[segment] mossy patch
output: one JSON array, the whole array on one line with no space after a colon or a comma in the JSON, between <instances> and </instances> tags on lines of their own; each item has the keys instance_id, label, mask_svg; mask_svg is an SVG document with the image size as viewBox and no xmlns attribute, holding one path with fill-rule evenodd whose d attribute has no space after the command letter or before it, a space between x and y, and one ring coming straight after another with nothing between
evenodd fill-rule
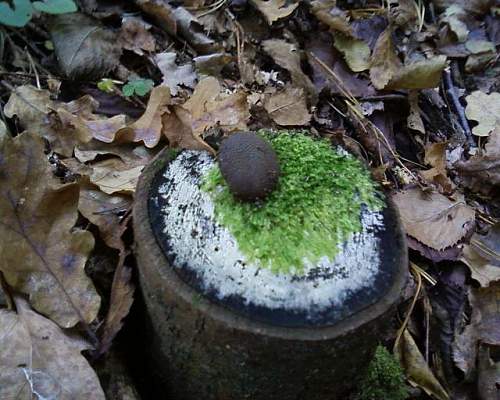
<instances>
[{"instance_id":1,"label":"mossy patch","mask_svg":"<svg viewBox=\"0 0 500 400\"><path fill-rule=\"evenodd\" d=\"M368 368L359 385L359 390L355 400L405 400L408 396L408 391L405 383L405 379L403 371L398 361L382 346L378 346L374 356L368 367Z\"/></svg>"},{"instance_id":2,"label":"mossy patch","mask_svg":"<svg viewBox=\"0 0 500 400\"><path fill-rule=\"evenodd\" d=\"M250 262L258 261L263 266L275 272L286 273L301 273L305 259L314 264L324 255L333 260L339 250L339 245L362 229L360 217L363 204L373 211L383 208L383 200L369 174L360 161L350 155L332 148L327 140L316 140L299 132L282 131L278 132L260 131L261 135L269 140L279 159L282 173L278 187L263 203L244 203L235 199L230 192L217 166L210 170L204 179L202 189L210 193L214 202L217 222L229 229L236 239L240 249Z\"/></svg>"}]
</instances>

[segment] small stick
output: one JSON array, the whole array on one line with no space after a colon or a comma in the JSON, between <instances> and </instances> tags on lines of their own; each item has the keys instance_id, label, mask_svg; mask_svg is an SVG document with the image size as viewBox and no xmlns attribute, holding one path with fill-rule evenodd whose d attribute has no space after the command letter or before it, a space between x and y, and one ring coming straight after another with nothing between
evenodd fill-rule
<instances>
[{"instance_id":1,"label":"small stick","mask_svg":"<svg viewBox=\"0 0 500 400\"><path fill-rule=\"evenodd\" d=\"M469 124L467 119L465 115L465 111L462 105L459 100L458 95L451 76L449 69L445 69L443 72L443 86L445 90L447 96L453 105L453 107L459 118L459 121L464 131L466 137L467 143L471 146L475 146L475 144Z\"/></svg>"}]
</instances>

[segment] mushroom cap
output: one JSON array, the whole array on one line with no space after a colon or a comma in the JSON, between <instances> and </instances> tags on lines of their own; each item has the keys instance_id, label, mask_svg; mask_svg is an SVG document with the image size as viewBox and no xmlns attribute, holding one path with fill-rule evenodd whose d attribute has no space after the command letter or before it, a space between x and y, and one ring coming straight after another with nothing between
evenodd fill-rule
<instances>
[{"instance_id":1,"label":"mushroom cap","mask_svg":"<svg viewBox=\"0 0 500 400\"><path fill-rule=\"evenodd\" d=\"M222 141L218 154L218 159L219 165L222 175L226 181L230 190L235 197L241 200L248 201L252 201L263 199L269 195L277 186L280 174L279 160L275 152L268 141L252 132L237 132Z\"/></svg>"}]
</instances>

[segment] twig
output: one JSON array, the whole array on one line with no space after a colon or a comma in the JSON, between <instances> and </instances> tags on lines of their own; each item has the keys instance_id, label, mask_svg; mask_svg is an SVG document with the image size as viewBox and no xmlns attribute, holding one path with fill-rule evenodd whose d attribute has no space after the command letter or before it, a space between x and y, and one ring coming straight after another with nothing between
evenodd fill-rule
<instances>
[{"instance_id":1,"label":"twig","mask_svg":"<svg viewBox=\"0 0 500 400\"><path fill-rule=\"evenodd\" d=\"M451 102L453 106L454 110L457 114L459 118L459 122L463 129L466 137L467 143L471 146L475 146L475 144L469 124L467 119L465 115L465 111L462 105L459 100L457 92L452 80L451 73L447 67L443 72L443 85L446 95Z\"/></svg>"},{"instance_id":2,"label":"twig","mask_svg":"<svg viewBox=\"0 0 500 400\"><path fill-rule=\"evenodd\" d=\"M418 270L413 267L415 265L412 263L410 263L411 270L417 279L417 288L412 302L405 318L401 326L398 331L397 336L393 347L394 351L398 346L403 333L407 326L410 318L419 296L422 286L422 278L421 274Z\"/></svg>"}]
</instances>

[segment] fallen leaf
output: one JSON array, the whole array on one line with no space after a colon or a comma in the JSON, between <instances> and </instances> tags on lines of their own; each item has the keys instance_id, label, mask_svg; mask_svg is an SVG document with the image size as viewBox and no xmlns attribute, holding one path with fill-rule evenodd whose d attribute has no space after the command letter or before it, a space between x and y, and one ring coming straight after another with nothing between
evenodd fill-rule
<instances>
[{"instance_id":1,"label":"fallen leaf","mask_svg":"<svg viewBox=\"0 0 500 400\"><path fill-rule=\"evenodd\" d=\"M180 66L175 63L176 57L176 52L166 52L157 54L154 59L163 76L163 80L162 84L166 86L170 89L170 93L175 96L178 92L182 85L189 88L193 88L197 80L197 76L191 64L180 65Z\"/></svg>"},{"instance_id":2,"label":"fallen leaf","mask_svg":"<svg viewBox=\"0 0 500 400\"><path fill-rule=\"evenodd\" d=\"M496 253L490 254L485 258L483 251L490 250L474 235L471 241L471 245L464 245L462 253L462 261L470 268L472 279L478 281L482 287L488 287L493 282L500 281L500 259ZM478 242L472 242L473 238Z\"/></svg>"},{"instance_id":3,"label":"fallen leaf","mask_svg":"<svg viewBox=\"0 0 500 400\"><path fill-rule=\"evenodd\" d=\"M491 348L488 346L481 346L479 350L478 363L478 375L477 384L479 399L482 400L498 400L499 396L500 378L500 363L498 360L494 360L490 352Z\"/></svg>"},{"instance_id":4,"label":"fallen leaf","mask_svg":"<svg viewBox=\"0 0 500 400\"><path fill-rule=\"evenodd\" d=\"M203 26L198 19L183 7L179 6L173 12L173 17L175 18L178 31L186 40L192 46L199 52L204 54L211 53L220 49L220 46L213 40L207 36Z\"/></svg>"},{"instance_id":5,"label":"fallen leaf","mask_svg":"<svg viewBox=\"0 0 500 400\"><path fill-rule=\"evenodd\" d=\"M106 353L111 346L113 340L117 334L121 329L123 325L123 319L128 315L134 299L133 296L135 289L135 285L131 282L132 272L131 268L125 264L125 258L127 254L123 246L120 251L119 261L114 276L111 291L109 309L105 319L102 331L100 345L97 353L100 355Z\"/></svg>"},{"instance_id":6,"label":"fallen leaf","mask_svg":"<svg viewBox=\"0 0 500 400\"><path fill-rule=\"evenodd\" d=\"M176 19L173 14L173 10L170 4L162 0L136 0L136 3L142 10L145 13L158 23L158 26L174 36L177 35L177 24Z\"/></svg>"},{"instance_id":7,"label":"fallen leaf","mask_svg":"<svg viewBox=\"0 0 500 400\"><path fill-rule=\"evenodd\" d=\"M83 179L80 183L80 194L79 198L78 209L82 215L99 228L99 232L102 239L109 247L120 250L123 246L121 238L123 231L121 228L121 223L122 217L131 206L133 200L130 196L119 194L107 194L101 191L95 186L84 180Z\"/></svg>"},{"instance_id":8,"label":"fallen leaf","mask_svg":"<svg viewBox=\"0 0 500 400\"><path fill-rule=\"evenodd\" d=\"M334 48L331 44L333 40L331 33L327 32L317 32L317 34L313 35L305 45L307 50L308 59L313 71L313 79L317 94L325 89L332 94L341 94L344 90L356 97L364 97L376 95L376 91L370 81L360 74L353 74L345 62L340 52ZM332 72L339 80L333 79ZM343 89L341 89L337 81L340 81Z\"/></svg>"},{"instance_id":9,"label":"fallen leaf","mask_svg":"<svg viewBox=\"0 0 500 400\"><path fill-rule=\"evenodd\" d=\"M275 93L266 98L264 103L264 107L271 117L277 124L282 126L305 125L309 123L311 116L307 107L303 89L288 86L283 90Z\"/></svg>"},{"instance_id":10,"label":"fallen leaf","mask_svg":"<svg viewBox=\"0 0 500 400\"><path fill-rule=\"evenodd\" d=\"M118 40L120 44L123 48L134 52L139 55L143 55L145 51L150 52L154 52L156 47L156 41L153 35L149 31L151 25L143 21L141 18L127 16L122 18L122 24Z\"/></svg>"},{"instance_id":11,"label":"fallen leaf","mask_svg":"<svg viewBox=\"0 0 500 400\"><path fill-rule=\"evenodd\" d=\"M412 0L398 0L398 5L390 9L390 21L406 30L415 30L417 21L419 17L418 12L418 7L416 3Z\"/></svg>"},{"instance_id":12,"label":"fallen leaf","mask_svg":"<svg viewBox=\"0 0 500 400\"><path fill-rule=\"evenodd\" d=\"M126 115L119 115L109 118L94 113L99 104L89 95L85 95L76 100L65 104L61 102L57 107L57 109L49 114L50 120L50 129L45 129L45 133L54 151L67 157L71 157L74 149L76 145L87 143L94 138L101 141L108 142L112 141L117 131L126 126Z\"/></svg>"},{"instance_id":13,"label":"fallen leaf","mask_svg":"<svg viewBox=\"0 0 500 400\"><path fill-rule=\"evenodd\" d=\"M175 111L164 113L162 119L163 129L162 127L162 132L168 140L171 148L189 149L196 150L207 150L213 152L213 150L198 136L194 136L189 121L188 121L187 125L178 117ZM181 109L176 110L182 113Z\"/></svg>"},{"instance_id":14,"label":"fallen leaf","mask_svg":"<svg viewBox=\"0 0 500 400\"><path fill-rule=\"evenodd\" d=\"M472 128L472 134L479 136L488 136L496 127L500 127L500 93L495 92L488 95L480 91L475 91L466 97L467 104L465 112L468 119L477 121L478 125Z\"/></svg>"},{"instance_id":15,"label":"fallen leaf","mask_svg":"<svg viewBox=\"0 0 500 400\"><path fill-rule=\"evenodd\" d=\"M496 282L485 288L472 289L469 298L472 311L471 322L476 331L476 337L481 343L496 346L500 346L500 282Z\"/></svg>"},{"instance_id":16,"label":"fallen leaf","mask_svg":"<svg viewBox=\"0 0 500 400\"><path fill-rule=\"evenodd\" d=\"M101 191L107 194L120 193L125 193L134 194L139 176L144 166L138 166L130 167L122 161L116 158L111 159L98 162L92 165L92 173L90 176L90 181L95 185L99 187Z\"/></svg>"},{"instance_id":17,"label":"fallen leaf","mask_svg":"<svg viewBox=\"0 0 500 400\"><path fill-rule=\"evenodd\" d=\"M377 40L371 57L370 78L374 86L378 89L384 89L395 74L397 70L401 67L401 62L397 56L393 45L391 36L392 34L392 30L389 26L385 31L381 33Z\"/></svg>"},{"instance_id":18,"label":"fallen leaf","mask_svg":"<svg viewBox=\"0 0 500 400\"><path fill-rule=\"evenodd\" d=\"M449 177L448 177L446 165L446 150L448 146L448 142L440 142L438 143L433 143L425 147L425 153L424 162L432 166L431 169L419 172L420 174L427 182L432 183L440 187L442 192L446 193L450 193L454 190L455 186Z\"/></svg>"},{"instance_id":19,"label":"fallen leaf","mask_svg":"<svg viewBox=\"0 0 500 400\"><path fill-rule=\"evenodd\" d=\"M116 36L113 32L107 29L97 21L83 14L73 13L54 17L49 28L56 55L60 66L66 76L71 79L84 78L97 79L105 75L119 64L119 60L121 53L121 48L118 44Z\"/></svg>"},{"instance_id":20,"label":"fallen leaf","mask_svg":"<svg viewBox=\"0 0 500 400\"><path fill-rule=\"evenodd\" d=\"M18 291L28 294L31 303L36 310L48 316L62 327L72 327L78 322L89 323L95 319L100 305L100 300L91 281L86 275L84 270L85 262L94 244L94 238L90 232L74 228L78 215L77 210L79 190L77 184L61 185L53 175L51 168L45 155L43 139L35 134L24 133L11 140L4 140L0 155L0 213L3 217L0 226L0 268L8 284Z\"/></svg>"},{"instance_id":21,"label":"fallen leaf","mask_svg":"<svg viewBox=\"0 0 500 400\"><path fill-rule=\"evenodd\" d=\"M298 6L298 2L285 5L288 2L285 0L250 0L251 4L253 4L264 16L269 25L278 20L286 17L290 15Z\"/></svg>"},{"instance_id":22,"label":"fallen leaf","mask_svg":"<svg viewBox=\"0 0 500 400\"><path fill-rule=\"evenodd\" d=\"M302 87L307 95L308 101L311 105L316 103L317 95L313 84L307 75L302 71L301 66L300 54L297 48L293 45L283 40L272 39L262 42L264 51L269 54L278 65L287 70L288 70L291 76L293 87Z\"/></svg>"},{"instance_id":23,"label":"fallen leaf","mask_svg":"<svg viewBox=\"0 0 500 400\"><path fill-rule=\"evenodd\" d=\"M349 67L354 72L360 72L370 68L370 49L367 43L360 39L350 37L340 33L336 33L334 36L334 45L344 56L345 60Z\"/></svg>"},{"instance_id":24,"label":"fallen leaf","mask_svg":"<svg viewBox=\"0 0 500 400\"><path fill-rule=\"evenodd\" d=\"M335 0L316 0L311 2L311 10L318 20L329 26L331 30L340 32L351 37L353 34L353 30L349 22L348 13L335 6L336 2Z\"/></svg>"},{"instance_id":25,"label":"fallen leaf","mask_svg":"<svg viewBox=\"0 0 500 400\"><path fill-rule=\"evenodd\" d=\"M405 65L395 71L395 73L386 87L386 89L419 89L432 88L438 86L441 78L441 74L446 65L446 56L440 55L431 58L415 62L411 64Z\"/></svg>"},{"instance_id":26,"label":"fallen leaf","mask_svg":"<svg viewBox=\"0 0 500 400\"><path fill-rule=\"evenodd\" d=\"M436 378L422 355L410 333L405 329L397 348L395 348L395 354L399 361L405 371L407 378L412 385L420 387L422 389L429 395L435 396L438 400L449 400L449 395Z\"/></svg>"},{"instance_id":27,"label":"fallen leaf","mask_svg":"<svg viewBox=\"0 0 500 400\"><path fill-rule=\"evenodd\" d=\"M436 87L440 81L442 71L446 65L446 56L442 55L419 61L407 65L403 65L395 52L391 37L392 32L389 26L379 37L376 43L371 60L370 77L374 85L378 89L422 89Z\"/></svg>"},{"instance_id":28,"label":"fallen leaf","mask_svg":"<svg viewBox=\"0 0 500 400\"><path fill-rule=\"evenodd\" d=\"M143 141L145 146L149 148L155 147L160 141L162 130L162 114L165 113L167 105L170 104L170 91L168 87L162 86L158 86L153 89L149 98L146 110L142 116L136 121L127 127L123 128L116 132L116 137L119 142L136 142Z\"/></svg>"},{"instance_id":29,"label":"fallen leaf","mask_svg":"<svg viewBox=\"0 0 500 400\"><path fill-rule=\"evenodd\" d=\"M418 91L409 91L408 98L410 108L410 112L407 119L407 123L409 128L419 132L425 135L425 129L423 121L421 115L421 111L418 103L419 97Z\"/></svg>"},{"instance_id":30,"label":"fallen leaf","mask_svg":"<svg viewBox=\"0 0 500 400\"><path fill-rule=\"evenodd\" d=\"M77 336L65 334L56 324L31 310L26 301L20 298L16 298L17 313L6 310L0 310L0 370L0 399L29 399L33 398L42 399L56 399L61 400L84 399L104 400L105 396L96 374L80 352L91 348L90 344Z\"/></svg>"},{"instance_id":31,"label":"fallen leaf","mask_svg":"<svg viewBox=\"0 0 500 400\"><path fill-rule=\"evenodd\" d=\"M196 71L200 74L212 76L219 76L222 70L226 65L232 61L234 57L227 53L220 52L201 56L199 56L192 59L195 64Z\"/></svg>"},{"instance_id":32,"label":"fallen leaf","mask_svg":"<svg viewBox=\"0 0 500 400\"><path fill-rule=\"evenodd\" d=\"M193 94L190 99L181 106L175 107L175 112L177 116L185 126L189 128L195 137L199 137L206 129L217 126L229 131L238 130L243 130L247 128L246 122L250 116L245 92L237 92L226 95L217 78L207 77L198 83Z\"/></svg>"},{"instance_id":33,"label":"fallen leaf","mask_svg":"<svg viewBox=\"0 0 500 400\"><path fill-rule=\"evenodd\" d=\"M469 160L459 161L454 164L455 170L459 173L463 185L477 192L488 194L493 190L500 186L500 125L497 125L490 135L485 147L485 152L472 156Z\"/></svg>"},{"instance_id":34,"label":"fallen leaf","mask_svg":"<svg viewBox=\"0 0 500 400\"><path fill-rule=\"evenodd\" d=\"M43 132L43 127L48 124L47 115L52 108L54 108L56 103L50 99L50 91L38 89L30 85L23 85L15 88L12 92L4 108L5 117L12 118L16 115L21 125L24 129L39 133Z\"/></svg>"},{"instance_id":35,"label":"fallen leaf","mask_svg":"<svg viewBox=\"0 0 500 400\"><path fill-rule=\"evenodd\" d=\"M469 31L466 24L464 20L466 16L465 11L459 5L453 4L448 7L445 11L441 20L443 22L447 24L452 32L456 35L457 40L460 42L465 42L467 39Z\"/></svg>"},{"instance_id":36,"label":"fallen leaf","mask_svg":"<svg viewBox=\"0 0 500 400\"><path fill-rule=\"evenodd\" d=\"M441 250L454 245L462 239L470 230L473 226L475 218L474 210L469 207L462 201L451 201L446 197L436 192L426 193L422 192L420 188L410 188L412 189L403 190L396 192L392 197L399 210L406 233L426 245L434 249Z\"/></svg>"}]
</instances>

